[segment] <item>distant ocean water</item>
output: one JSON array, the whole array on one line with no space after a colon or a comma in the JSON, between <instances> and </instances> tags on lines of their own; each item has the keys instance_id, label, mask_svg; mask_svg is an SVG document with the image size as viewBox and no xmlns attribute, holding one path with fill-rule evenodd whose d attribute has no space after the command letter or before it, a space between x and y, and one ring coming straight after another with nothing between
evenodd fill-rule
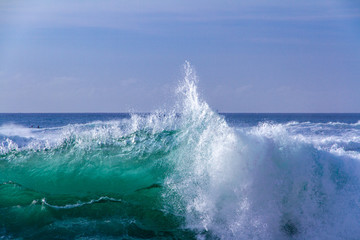
<instances>
[{"instance_id":1,"label":"distant ocean water","mask_svg":"<svg viewBox=\"0 0 360 240\"><path fill-rule=\"evenodd\" d=\"M178 88L179 101L173 109L146 114L0 114L0 239L42 239L360 239L360 114L217 114L197 94L196 77L188 65L184 80Z\"/></svg>"}]
</instances>

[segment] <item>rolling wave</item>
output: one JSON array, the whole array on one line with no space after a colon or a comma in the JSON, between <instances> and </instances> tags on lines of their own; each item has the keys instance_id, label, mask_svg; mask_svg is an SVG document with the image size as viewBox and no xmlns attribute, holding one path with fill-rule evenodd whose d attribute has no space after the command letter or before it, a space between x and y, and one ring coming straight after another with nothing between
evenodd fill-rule
<instances>
[{"instance_id":1,"label":"rolling wave","mask_svg":"<svg viewBox=\"0 0 360 240\"><path fill-rule=\"evenodd\" d=\"M360 234L359 150L360 142L359 124L295 122L280 124L263 122L256 126L246 127L230 127L222 116L211 110L207 103L198 97L196 74L186 62L184 79L177 90L179 100L172 111L161 111L146 115L132 114L130 118L113 121L99 121L82 124L71 124L60 127L32 129L13 124L0 126L0 235L9 238L87 238L122 237L134 239L291 239L356 239Z\"/></svg>"}]
</instances>

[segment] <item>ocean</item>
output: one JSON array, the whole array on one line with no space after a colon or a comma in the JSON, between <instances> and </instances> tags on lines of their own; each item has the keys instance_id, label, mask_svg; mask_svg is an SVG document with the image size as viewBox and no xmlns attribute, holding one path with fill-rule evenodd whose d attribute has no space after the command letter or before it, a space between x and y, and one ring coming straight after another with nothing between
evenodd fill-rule
<instances>
[{"instance_id":1,"label":"ocean","mask_svg":"<svg viewBox=\"0 0 360 240\"><path fill-rule=\"evenodd\" d=\"M197 94L197 80L191 68L187 68L185 76L177 90L178 101L173 108L149 113L116 113L0 114L0 239L277 239L360 239L360 114L259 114L217 113Z\"/></svg>"}]
</instances>

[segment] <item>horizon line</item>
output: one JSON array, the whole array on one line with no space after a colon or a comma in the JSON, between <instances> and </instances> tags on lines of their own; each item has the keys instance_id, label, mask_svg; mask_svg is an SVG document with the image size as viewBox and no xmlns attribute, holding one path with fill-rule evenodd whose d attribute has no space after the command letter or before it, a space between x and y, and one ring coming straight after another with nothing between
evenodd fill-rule
<instances>
[{"instance_id":1,"label":"horizon line","mask_svg":"<svg viewBox=\"0 0 360 240\"><path fill-rule=\"evenodd\" d=\"M156 113L155 111L143 112L132 112L128 111L130 112L0 112L0 114L149 114ZM219 114L360 114L360 112L225 112L213 111Z\"/></svg>"}]
</instances>

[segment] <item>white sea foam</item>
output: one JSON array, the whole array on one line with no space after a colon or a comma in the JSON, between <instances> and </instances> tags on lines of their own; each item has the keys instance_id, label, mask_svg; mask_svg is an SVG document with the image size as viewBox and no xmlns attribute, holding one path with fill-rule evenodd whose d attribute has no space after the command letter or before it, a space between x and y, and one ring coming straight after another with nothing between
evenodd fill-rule
<instances>
[{"instance_id":1,"label":"white sea foam","mask_svg":"<svg viewBox=\"0 0 360 240\"><path fill-rule=\"evenodd\" d=\"M0 126L0 135L9 136L16 136L28 138L31 138L35 136L35 133L36 129L33 129L19 125L13 124L5 124Z\"/></svg>"},{"instance_id":2,"label":"white sea foam","mask_svg":"<svg viewBox=\"0 0 360 240\"><path fill-rule=\"evenodd\" d=\"M328 147L337 142L359 141L357 132L350 141L347 136L326 136L324 142L314 134L301 135L291 128L309 127L312 123L301 123L293 122L286 124L263 123L258 126L237 131L229 127L223 119L212 111L196 94L195 76L187 63L185 79L194 79L186 82L182 86L184 98L184 106L183 119L189 119L187 130L181 136L186 144L180 148L175 157L177 165L174 175L168 177L166 184L169 189L169 194L165 196L176 206L185 205L187 226L197 230L199 239L206 239L207 234L214 235L222 239L354 239L360 235L360 225L357 220L360 216L359 202L360 196L358 189L359 183L359 162L354 160L358 155ZM314 126L322 130L322 126Z\"/></svg>"},{"instance_id":3,"label":"white sea foam","mask_svg":"<svg viewBox=\"0 0 360 240\"><path fill-rule=\"evenodd\" d=\"M47 202L45 198L44 197L41 201L41 204L56 209L70 209L82 207L88 205L90 205L103 202L122 202L122 200L121 199L117 199L105 196L103 196L103 197L85 202L79 202L72 204L67 204L62 206L56 205L51 204ZM33 204L37 203L37 201L33 201Z\"/></svg>"}]
</instances>

